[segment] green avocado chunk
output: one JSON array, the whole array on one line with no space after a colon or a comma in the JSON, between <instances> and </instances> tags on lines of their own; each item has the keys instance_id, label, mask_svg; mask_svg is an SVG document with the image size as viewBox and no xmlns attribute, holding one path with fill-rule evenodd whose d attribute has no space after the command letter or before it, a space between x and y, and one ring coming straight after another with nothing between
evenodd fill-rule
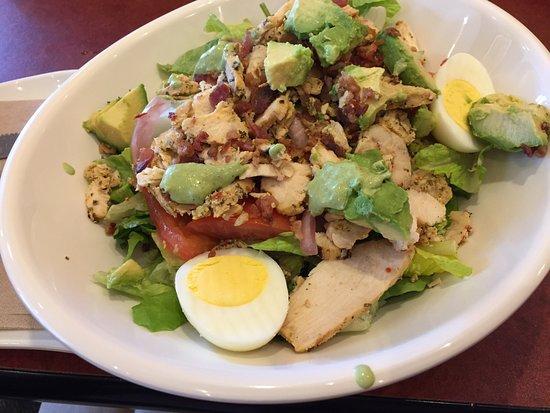
<instances>
[{"instance_id":1,"label":"green avocado chunk","mask_svg":"<svg viewBox=\"0 0 550 413\"><path fill-rule=\"evenodd\" d=\"M312 51L304 46L298 44L284 43L270 41L267 45L267 53L264 64L267 81L271 89L283 92L289 87L298 86L304 82L313 64Z\"/></svg>"},{"instance_id":2,"label":"green avocado chunk","mask_svg":"<svg viewBox=\"0 0 550 413\"><path fill-rule=\"evenodd\" d=\"M186 163L170 165L167 169L160 183L160 188L169 194L171 199L176 202L183 204L199 205L203 203L206 197L216 190L232 183L235 178L240 175L246 170L246 166L242 165L237 162L226 164L216 165L193 163Z\"/></svg>"},{"instance_id":3,"label":"green avocado chunk","mask_svg":"<svg viewBox=\"0 0 550 413\"><path fill-rule=\"evenodd\" d=\"M382 42L379 48L384 58L384 63L390 73L397 73L404 84L427 88L436 93L440 93L431 75L424 67L418 58L401 39L393 34L392 31L384 30L378 35L378 40Z\"/></svg>"},{"instance_id":4,"label":"green avocado chunk","mask_svg":"<svg viewBox=\"0 0 550 413\"><path fill-rule=\"evenodd\" d=\"M474 136L487 142L499 149L506 151L518 151L522 146L535 147L547 145L550 132L550 112L543 105L529 104L516 97L503 94L493 94L482 98L473 104L468 114L468 121Z\"/></svg>"},{"instance_id":5,"label":"green avocado chunk","mask_svg":"<svg viewBox=\"0 0 550 413\"><path fill-rule=\"evenodd\" d=\"M285 30L292 33L301 39L309 39L316 51L322 66L326 67L332 65L344 54L351 50L359 44L365 36L367 28L347 14L330 0L296 0L288 14L285 23Z\"/></svg>"},{"instance_id":6,"label":"green avocado chunk","mask_svg":"<svg viewBox=\"0 0 550 413\"><path fill-rule=\"evenodd\" d=\"M99 140L120 150L129 146L132 137L135 124L135 117L142 112L148 102L146 91L142 83L121 98L110 102L103 108L97 111L87 120L83 124L84 129L88 132L94 134Z\"/></svg>"},{"instance_id":7,"label":"green avocado chunk","mask_svg":"<svg viewBox=\"0 0 550 413\"><path fill-rule=\"evenodd\" d=\"M414 130L416 138L423 138L429 135L433 130L436 124L436 120L433 112L429 110L426 106L421 106L413 117L412 126Z\"/></svg>"},{"instance_id":8,"label":"green avocado chunk","mask_svg":"<svg viewBox=\"0 0 550 413\"><path fill-rule=\"evenodd\" d=\"M384 68L376 67L369 68L353 65L349 65L342 69L342 73L352 77L357 83L361 88L368 88L372 90L377 93L381 93L381 84L382 78L385 72Z\"/></svg>"}]
</instances>

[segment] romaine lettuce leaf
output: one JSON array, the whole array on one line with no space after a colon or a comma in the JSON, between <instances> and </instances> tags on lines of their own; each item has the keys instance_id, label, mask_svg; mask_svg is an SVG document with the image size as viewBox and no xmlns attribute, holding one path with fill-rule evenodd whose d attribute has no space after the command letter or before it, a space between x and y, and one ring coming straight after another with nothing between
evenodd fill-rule
<instances>
[{"instance_id":1,"label":"romaine lettuce leaf","mask_svg":"<svg viewBox=\"0 0 550 413\"><path fill-rule=\"evenodd\" d=\"M202 55L218 43L218 39L214 39L198 47L189 50L177 58L173 64L157 64L158 68L163 72L167 74L175 73L189 76L193 75L197 63Z\"/></svg>"},{"instance_id":2,"label":"romaine lettuce leaf","mask_svg":"<svg viewBox=\"0 0 550 413\"><path fill-rule=\"evenodd\" d=\"M131 151L129 147L123 150L120 154L110 155L99 161L99 162L103 162L113 169L118 171L121 179L122 185L128 183L134 176L132 166Z\"/></svg>"},{"instance_id":3,"label":"romaine lettuce leaf","mask_svg":"<svg viewBox=\"0 0 550 413\"><path fill-rule=\"evenodd\" d=\"M453 150L444 145L437 143L420 150L413 159L414 163L417 168L431 172L435 174L444 174L449 180L451 184L469 193L477 193L487 169L483 165L483 160L484 152L491 147L487 147L477 154L470 154L460 153Z\"/></svg>"},{"instance_id":4,"label":"romaine lettuce leaf","mask_svg":"<svg viewBox=\"0 0 550 413\"><path fill-rule=\"evenodd\" d=\"M300 242L292 232L283 233L275 237L256 243L250 245L251 248L262 251L281 252L285 252L302 256L306 255L302 251L300 246Z\"/></svg>"},{"instance_id":5,"label":"romaine lettuce leaf","mask_svg":"<svg viewBox=\"0 0 550 413\"><path fill-rule=\"evenodd\" d=\"M351 0L350 3L351 6L359 10L362 15L366 14L372 7L385 7L387 16L389 19L399 12L401 8L399 2L396 0Z\"/></svg>"},{"instance_id":6,"label":"romaine lettuce leaf","mask_svg":"<svg viewBox=\"0 0 550 413\"><path fill-rule=\"evenodd\" d=\"M462 277L471 275L472 269L460 261L457 257L457 246L455 242L451 241L443 241L420 247L416 247L414 256L411 263L405 273L410 276L430 275L448 272L455 276Z\"/></svg>"},{"instance_id":7,"label":"romaine lettuce leaf","mask_svg":"<svg viewBox=\"0 0 550 413\"><path fill-rule=\"evenodd\" d=\"M217 38L228 41L240 41L244 36L247 30L251 29L253 26L249 19L244 19L243 22L236 24L226 24L221 21L215 14L210 14L205 24L204 31L208 33L215 33Z\"/></svg>"},{"instance_id":8,"label":"romaine lettuce leaf","mask_svg":"<svg viewBox=\"0 0 550 413\"><path fill-rule=\"evenodd\" d=\"M145 297L140 304L135 305L132 309L133 320L135 324L142 326L153 332L174 330L184 324L186 320L179 303L175 289L167 287L169 289L161 294Z\"/></svg>"},{"instance_id":9,"label":"romaine lettuce leaf","mask_svg":"<svg viewBox=\"0 0 550 413\"><path fill-rule=\"evenodd\" d=\"M391 287L382 295L381 300L386 300L390 298L413 292L422 292L433 279L432 277L419 277L414 283L410 278L406 277L400 280L395 284Z\"/></svg>"},{"instance_id":10,"label":"romaine lettuce leaf","mask_svg":"<svg viewBox=\"0 0 550 413\"><path fill-rule=\"evenodd\" d=\"M110 206L105 219L107 222L114 223L118 223L124 219L140 212L147 212L148 208L144 198L141 193L137 193L133 196L125 200L118 204Z\"/></svg>"}]
</instances>

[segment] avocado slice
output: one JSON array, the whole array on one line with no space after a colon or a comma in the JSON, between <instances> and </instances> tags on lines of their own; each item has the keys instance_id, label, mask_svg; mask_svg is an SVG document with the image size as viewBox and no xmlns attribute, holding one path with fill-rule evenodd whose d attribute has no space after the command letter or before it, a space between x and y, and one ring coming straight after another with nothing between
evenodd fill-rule
<instances>
[{"instance_id":1,"label":"avocado slice","mask_svg":"<svg viewBox=\"0 0 550 413\"><path fill-rule=\"evenodd\" d=\"M124 95L123 97L110 102L103 108L95 112L88 120L83 123L83 127L87 132L92 133L100 140L120 150L129 147L135 124L135 117L142 112L148 102L146 92L143 84L141 84Z\"/></svg>"},{"instance_id":2,"label":"avocado slice","mask_svg":"<svg viewBox=\"0 0 550 413\"><path fill-rule=\"evenodd\" d=\"M524 146L531 147L543 146L548 144L550 119L550 112L543 105L529 104L516 97L498 93L483 97L473 104L468 114L468 119L473 135L491 144L496 148L506 151L515 151Z\"/></svg>"},{"instance_id":3,"label":"avocado slice","mask_svg":"<svg viewBox=\"0 0 550 413\"><path fill-rule=\"evenodd\" d=\"M299 86L303 84L313 64L312 51L304 46L298 44L282 43L271 41L267 45L267 54L264 62L267 81L272 90L277 90L283 93L289 87Z\"/></svg>"},{"instance_id":4,"label":"avocado slice","mask_svg":"<svg viewBox=\"0 0 550 413\"><path fill-rule=\"evenodd\" d=\"M422 87L429 89L439 94L439 91L434 80L430 74L421 63L419 59L414 53L399 37L395 36L392 30L384 30L379 34L378 38L382 43L379 48L384 58L384 63L390 73L396 73L404 84Z\"/></svg>"},{"instance_id":5,"label":"avocado slice","mask_svg":"<svg viewBox=\"0 0 550 413\"><path fill-rule=\"evenodd\" d=\"M436 120L435 116L432 111L429 110L427 106L421 106L416 113L413 118L412 122L412 126L415 131L416 138L423 138L429 135L433 130L436 125Z\"/></svg>"},{"instance_id":6,"label":"avocado slice","mask_svg":"<svg viewBox=\"0 0 550 413\"><path fill-rule=\"evenodd\" d=\"M323 68L332 65L344 54L356 47L363 39L367 31L366 27L350 16L330 0L295 0L285 22L285 30L295 35L300 39L309 39L311 44L315 49Z\"/></svg>"}]
</instances>

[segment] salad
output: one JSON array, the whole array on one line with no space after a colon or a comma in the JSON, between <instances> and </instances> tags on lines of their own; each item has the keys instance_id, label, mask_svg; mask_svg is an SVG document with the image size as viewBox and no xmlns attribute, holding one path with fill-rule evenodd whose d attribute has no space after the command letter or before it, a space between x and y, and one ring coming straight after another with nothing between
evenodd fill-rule
<instances>
[{"instance_id":1,"label":"salad","mask_svg":"<svg viewBox=\"0 0 550 413\"><path fill-rule=\"evenodd\" d=\"M280 334L298 353L313 349L340 333L368 330L379 308L399 297L414 295L442 283L442 273L464 278L473 272L456 254L472 232L471 214L460 205L479 190L485 174L484 157L489 150L522 151L528 156L545 156L550 130L550 112L544 107L495 91L489 73L475 57L462 52L446 58L435 75L425 68L426 56L407 23L395 17L400 8L396 0L290 0L273 14L262 4L265 20L255 26L247 19L231 25L211 14L204 27L213 39L184 53L171 64L157 64L163 81L151 100L142 84L93 113L82 126L97 138L101 157L89 165L83 173L88 185L84 199L89 219L103 226L123 253L121 266L94 274L95 282L114 292L124 294L140 301L132 309L133 322L152 331L173 330L188 322L210 343L228 350L247 351L261 347Z\"/></svg>"}]
</instances>

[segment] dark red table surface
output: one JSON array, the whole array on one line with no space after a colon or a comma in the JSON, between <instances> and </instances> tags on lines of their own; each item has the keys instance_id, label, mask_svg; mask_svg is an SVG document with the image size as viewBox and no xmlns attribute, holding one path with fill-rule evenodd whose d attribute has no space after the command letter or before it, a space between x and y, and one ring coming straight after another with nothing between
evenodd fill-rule
<instances>
[{"instance_id":1,"label":"dark red table surface","mask_svg":"<svg viewBox=\"0 0 550 413\"><path fill-rule=\"evenodd\" d=\"M392 397L537 407L550 407L550 282L547 278L529 299L511 318L486 338L468 350L441 365L412 378L376 391L370 394ZM184 0L92 0L0 0L0 82L51 71L78 68L112 43L140 26L188 2ZM22 350L0 350L0 368L22 370L103 375L107 374L72 354ZM550 0L495 0L492 1L519 19L549 48L550 42Z\"/></svg>"}]
</instances>

